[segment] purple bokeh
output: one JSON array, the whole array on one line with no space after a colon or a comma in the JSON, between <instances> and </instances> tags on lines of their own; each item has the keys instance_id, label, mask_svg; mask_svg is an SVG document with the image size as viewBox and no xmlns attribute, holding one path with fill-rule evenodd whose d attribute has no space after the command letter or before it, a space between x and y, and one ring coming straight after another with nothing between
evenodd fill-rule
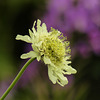
<instances>
[{"instance_id":1,"label":"purple bokeh","mask_svg":"<svg viewBox=\"0 0 100 100\"><path fill-rule=\"evenodd\" d=\"M48 28L49 31L51 26L59 30L65 34L63 35L67 35L71 40L72 36L75 36L74 32L77 31L81 34L85 34L88 39L86 42L86 40L82 41L82 43L80 42L80 38L78 42L74 42L73 48L74 46L76 50L80 52L82 57L85 57L86 55L90 56L90 53L94 53L98 55L100 55L100 44L99 46L100 40L100 0L49 0L48 3L47 7L47 11L42 20L44 22L45 22ZM78 38L77 39L78 41Z\"/></svg>"}]
</instances>

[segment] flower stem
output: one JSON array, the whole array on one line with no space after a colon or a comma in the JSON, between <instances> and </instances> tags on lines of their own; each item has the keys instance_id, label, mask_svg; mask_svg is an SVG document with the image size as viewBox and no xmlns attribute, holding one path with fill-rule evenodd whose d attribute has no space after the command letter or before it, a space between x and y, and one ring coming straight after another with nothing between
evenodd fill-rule
<instances>
[{"instance_id":1,"label":"flower stem","mask_svg":"<svg viewBox=\"0 0 100 100\"><path fill-rule=\"evenodd\" d=\"M5 92L0 99L0 100L4 100L4 99L15 85L20 78L24 72L25 70L32 61L36 59L37 58L33 58L29 59L19 72L11 84Z\"/></svg>"}]
</instances>

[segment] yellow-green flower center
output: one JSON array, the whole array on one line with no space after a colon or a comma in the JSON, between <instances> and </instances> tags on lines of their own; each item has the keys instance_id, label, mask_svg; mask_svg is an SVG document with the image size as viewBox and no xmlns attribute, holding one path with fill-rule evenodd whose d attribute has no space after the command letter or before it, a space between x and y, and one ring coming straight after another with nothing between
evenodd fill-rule
<instances>
[{"instance_id":1,"label":"yellow-green flower center","mask_svg":"<svg viewBox=\"0 0 100 100\"><path fill-rule=\"evenodd\" d=\"M43 43L42 45L42 49L44 53L44 55L48 56L53 63L57 63L59 60L61 62L62 59L65 55L65 46L63 42L58 38L53 37L49 38L51 37L46 37L46 38Z\"/></svg>"}]
</instances>

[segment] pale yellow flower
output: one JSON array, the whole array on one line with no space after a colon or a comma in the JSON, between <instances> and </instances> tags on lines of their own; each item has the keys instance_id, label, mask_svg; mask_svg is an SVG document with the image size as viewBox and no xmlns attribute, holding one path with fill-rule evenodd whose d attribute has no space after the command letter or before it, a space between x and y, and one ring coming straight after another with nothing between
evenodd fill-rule
<instances>
[{"instance_id":1,"label":"pale yellow flower","mask_svg":"<svg viewBox=\"0 0 100 100\"><path fill-rule=\"evenodd\" d=\"M63 75L67 75L66 74L68 75L77 73L75 69L71 67L70 63L72 62L70 60L69 62L70 56L70 51L71 51L69 46L69 42L67 41L65 40L67 40L60 31L56 30L52 28L50 32L47 31L47 28L44 22L41 26L41 22L38 18L37 23L37 30L35 29L36 21L34 22L32 30L33 31L29 30L29 35L31 36L25 35L26 36L18 35L17 35L16 39L19 40L26 41L24 42L31 43L32 45L33 51L31 51L25 54L22 54L21 57L23 59L32 58L36 58L39 62L40 60L44 61L45 64L48 65L48 74L49 78L53 83L54 84L58 83L59 84L62 86L66 85L68 82L67 78Z\"/></svg>"}]
</instances>

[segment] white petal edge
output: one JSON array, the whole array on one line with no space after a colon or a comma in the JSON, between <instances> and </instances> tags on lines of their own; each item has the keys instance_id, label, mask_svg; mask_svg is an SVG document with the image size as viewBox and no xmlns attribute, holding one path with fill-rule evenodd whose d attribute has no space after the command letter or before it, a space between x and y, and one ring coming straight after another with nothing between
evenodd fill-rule
<instances>
[{"instance_id":1,"label":"white petal edge","mask_svg":"<svg viewBox=\"0 0 100 100\"><path fill-rule=\"evenodd\" d=\"M31 51L27 53L21 55L21 59L33 58L38 57L38 53L34 52L35 51Z\"/></svg>"},{"instance_id":2,"label":"white petal edge","mask_svg":"<svg viewBox=\"0 0 100 100\"><path fill-rule=\"evenodd\" d=\"M66 70L72 74L78 73L77 72L77 71L69 65L67 67L68 69Z\"/></svg>"},{"instance_id":3,"label":"white petal edge","mask_svg":"<svg viewBox=\"0 0 100 100\"><path fill-rule=\"evenodd\" d=\"M27 35L21 36L23 35L17 35L16 38L16 40L20 40L24 41L28 43L32 43L31 38Z\"/></svg>"},{"instance_id":4,"label":"white petal edge","mask_svg":"<svg viewBox=\"0 0 100 100\"><path fill-rule=\"evenodd\" d=\"M51 60L46 56L44 56L43 59L45 64L51 64Z\"/></svg>"},{"instance_id":5,"label":"white petal edge","mask_svg":"<svg viewBox=\"0 0 100 100\"><path fill-rule=\"evenodd\" d=\"M35 20L32 28L34 34L36 35L36 33L35 26L36 22Z\"/></svg>"},{"instance_id":6,"label":"white petal edge","mask_svg":"<svg viewBox=\"0 0 100 100\"><path fill-rule=\"evenodd\" d=\"M49 79L53 82L51 83L56 84L57 80L57 79L56 75L55 77L52 69L52 66L48 65L48 73Z\"/></svg>"},{"instance_id":7,"label":"white petal edge","mask_svg":"<svg viewBox=\"0 0 100 100\"><path fill-rule=\"evenodd\" d=\"M41 24L41 20L38 19L37 22L37 34L41 34L42 30L42 27L40 26Z\"/></svg>"},{"instance_id":8,"label":"white petal edge","mask_svg":"<svg viewBox=\"0 0 100 100\"><path fill-rule=\"evenodd\" d=\"M45 33L47 33L47 28L45 23L43 23L42 26L42 31Z\"/></svg>"},{"instance_id":9,"label":"white petal edge","mask_svg":"<svg viewBox=\"0 0 100 100\"><path fill-rule=\"evenodd\" d=\"M29 34L32 40L34 37L34 36L33 32L29 29Z\"/></svg>"},{"instance_id":10,"label":"white petal edge","mask_svg":"<svg viewBox=\"0 0 100 100\"><path fill-rule=\"evenodd\" d=\"M62 86L69 84L68 83L68 81L66 77L61 73L56 73L58 77L57 83L61 85Z\"/></svg>"}]
</instances>

